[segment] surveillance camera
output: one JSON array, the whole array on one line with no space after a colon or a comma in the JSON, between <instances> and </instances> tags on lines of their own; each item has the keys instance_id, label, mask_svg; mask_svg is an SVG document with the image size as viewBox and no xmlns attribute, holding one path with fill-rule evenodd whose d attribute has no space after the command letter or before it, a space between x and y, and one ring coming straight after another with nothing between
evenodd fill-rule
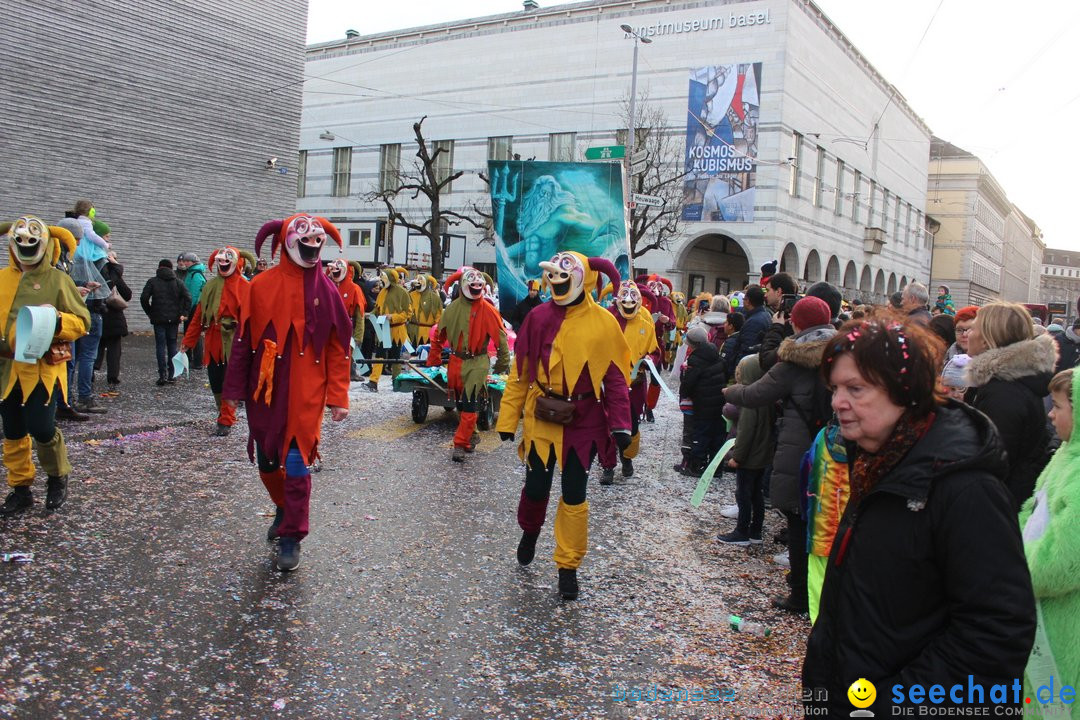
<instances>
[{"instance_id":1,"label":"surveillance camera","mask_svg":"<svg viewBox=\"0 0 1080 720\"><path fill-rule=\"evenodd\" d=\"M272 169L276 168L278 159L276 156L269 158L266 162L266 169Z\"/></svg>"}]
</instances>

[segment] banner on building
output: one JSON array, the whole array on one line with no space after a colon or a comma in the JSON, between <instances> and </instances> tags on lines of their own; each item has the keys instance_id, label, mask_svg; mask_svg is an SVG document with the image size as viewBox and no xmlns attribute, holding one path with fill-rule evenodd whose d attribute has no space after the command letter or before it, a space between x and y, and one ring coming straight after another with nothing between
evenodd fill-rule
<instances>
[{"instance_id":1,"label":"banner on building","mask_svg":"<svg viewBox=\"0 0 1080 720\"><path fill-rule=\"evenodd\" d=\"M689 85L686 144L683 219L687 221L716 222L752 222L754 218L754 203L758 146L758 128L762 63L717 65L691 69Z\"/></svg>"},{"instance_id":2,"label":"banner on building","mask_svg":"<svg viewBox=\"0 0 1080 720\"><path fill-rule=\"evenodd\" d=\"M493 231L495 236L500 310L506 316L527 293L527 281L540 278L539 262L548 260L560 251L575 251L589 257L605 257L612 260L624 278L629 277L629 248L622 164L617 162L574 163L568 162L488 161Z\"/></svg>"}]
</instances>

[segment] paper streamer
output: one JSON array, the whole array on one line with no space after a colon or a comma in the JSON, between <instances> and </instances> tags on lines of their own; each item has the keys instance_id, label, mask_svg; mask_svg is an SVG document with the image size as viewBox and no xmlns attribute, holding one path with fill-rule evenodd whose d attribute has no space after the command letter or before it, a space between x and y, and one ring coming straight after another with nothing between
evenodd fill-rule
<instances>
[{"instance_id":1,"label":"paper streamer","mask_svg":"<svg viewBox=\"0 0 1080 720\"><path fill-rule=\"evenodd\" d=\"M651 371L653 378L658 384L663 392L672 400L678 403L678 398L666 384L662 378L651 358L645 356L644 361Z\"/></svg>"},{"instance_id":2,"label":"paper streamer","mask_svg":"<svg viewBox=\"0 0 1080 720\"><path fill-rule=\"evenodd\" d=\"M358 373L362 373L370 370L367 360L364 356L360 347L355 343L355 339L351 339L350 343L352 351L352 361L356 364Z\"/></svg>"},{"instance_id":3,"label":"paper streamer","mask_svg":"<svg viewBox=\"0 0 1080 720\"><path fill-rule=\"evenodd\" d=\"M723 459L730 450L735 445L735 439L733 438L723 444L706 469L700 479L690 500L691 505L696 508L700 506Z\"/></svg>"},{"instance_id":4,"label":"paper streamer","mask_svg":"<svg viewBox=\"0 0 1080 720\"><path fill-rule=\"evenodd\" d=\"M388 348L392 346L389 316L384 315L380 316L367 316L372 324L380 347Z\"/></svg>"},{"instance_id":5,"label":"paper streamer","mask_svg":"<svg viewBox=\"0 0 1080 720\"><path fill-rule=\"evenodd\" d=\"M406 339L403 345L403 348L408 355L414 354L415 350L413 346L410 341Z\"/></svg>"},{"instance_id":6,"label":"paper streamer","mask_svg":"<svg viewBox=\"0 0 1080 720\"><path fill-rule=\"evenodd\" d=\"M56 329L57 312L54 308L42 306L23 306L17 313L14 355L15 362L36 364L50 348Z\"/></svg>"},{"instance_id":7,"label":"paper streamer","mask_svg":"<svg viewBox=\"0 0 1080 720\"><path fill-rule=\"evenodd\" d=\"M673 377L677 376L684 362L685 362L688 351L688 346L686 342L683 342L679 347L675 355L669 377Z\"/></svg>"}]
</instances>

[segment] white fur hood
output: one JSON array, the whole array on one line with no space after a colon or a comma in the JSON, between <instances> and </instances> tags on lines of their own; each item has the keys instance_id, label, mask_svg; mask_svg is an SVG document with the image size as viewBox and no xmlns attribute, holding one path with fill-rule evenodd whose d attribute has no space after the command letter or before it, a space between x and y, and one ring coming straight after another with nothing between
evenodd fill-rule
<instances>
[{"instance_id":1,"label":"white fur hood","mask_svg":"<svg viewBox=\"0 0 1080 720\"><path fill-rule=\"evenodd\" d=\"M994 378L1008 381L1015 380L1041 373L1052 373L1056 365L1058 352L1057 343L1048 335L1042 335L1031 340L1023 341L999 348L993 348L972 357L966 368L965 376L969 386L981 387Z\"/></svg>"}]
</instances>

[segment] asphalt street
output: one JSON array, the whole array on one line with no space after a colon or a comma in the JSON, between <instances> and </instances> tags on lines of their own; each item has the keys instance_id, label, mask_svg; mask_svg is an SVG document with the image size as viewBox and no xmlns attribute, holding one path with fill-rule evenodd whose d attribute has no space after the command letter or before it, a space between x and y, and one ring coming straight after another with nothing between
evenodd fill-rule
<instances>
[{"instance_id":1,"label":"asphalt street","mask_svg":"<svg viewBox=\"0 0 1080 720\"><path fill-rule=\"evenodd\" d=\"M763 547L719 547L712 538L734 524L719 517L719 506L733 501L733 477L718 478L700 510L688 504L695 482L675 473L681 419L676 404L662 399L655 424L646 424L635 477L606 488L590 480L590 551L580 570L581 597L565 604L557 597L552 535L554 497L533 565L521 569L514 556L518 535L515 512L524 472L511 445L489 431L464 465L449 462L456 415L434 407L424 425L410 419L410 395L392 392L388 376L376 395L353 383L350 415L343 423L324 422L321 470L314 474L310 536L302 543L302 567L288 575L273 570L273 548L264 538L273 508L247 457L243 420L229 438L214 438L214 403L202 371L158 389L151 337L126 339L120 396L99 398L109 414L63 426L74 467L68 503L56 514L44 511L44 477L40 470L32 510L0 522L0 553L32 553L32 561L0 563L0 718L546 718L775 717L795 714L799 669L809 623L771 610L769 599L785 592L784 570L770 559L783 548L771 540L781 521L769 515ZM726 622L731 613L772 627L767 639L735 633ZM679 693L704 700L625 700Z\"/></svg>"}]
</instances>

